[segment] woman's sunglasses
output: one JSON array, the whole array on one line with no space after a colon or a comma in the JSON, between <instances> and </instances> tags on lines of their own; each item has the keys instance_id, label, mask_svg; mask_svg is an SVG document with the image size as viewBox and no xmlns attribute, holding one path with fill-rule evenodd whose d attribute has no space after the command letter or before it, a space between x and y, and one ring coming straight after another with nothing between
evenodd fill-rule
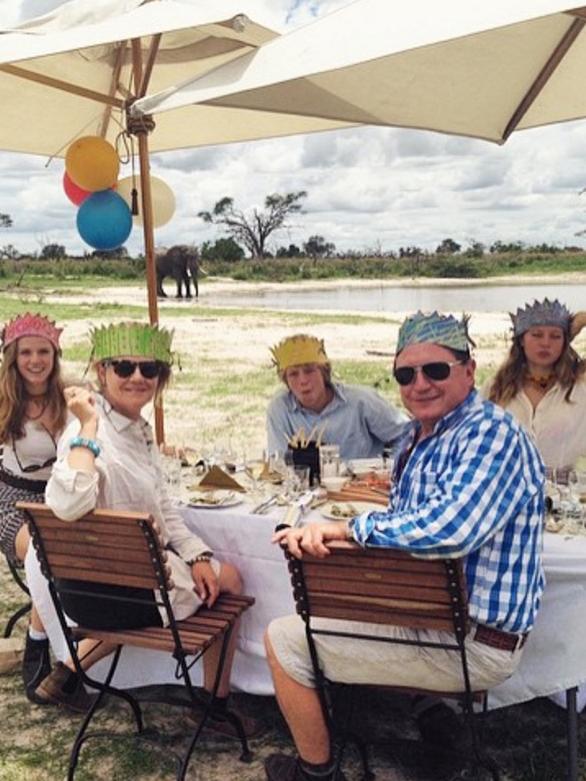
<instances>
[{"instance_id":1,"label":"woman's sunglasses","mask_svg":"<svg viewBox=\"0 0 586 781\"><path fill-rule=\"evenodd\" d=\"M399 385L404 386L411 384L420 370L428 379L434 381L440 381L445 380L449 377L452 367L464 363L464 361L460 360L451 362L432 362L417 366L410 367L410 366L395 368L393 372L395 378Z\"/></svg>"},{"instance_id":2,"label":"woman's sunglasses","mask_svg":"<svg viewBox=\"0 0 586 781\"><path fill-rule=\"evenodd\" d=\"M124 378L128 378L132 376L138 368L143 378L148 379L153 379L159 376L164 366L163 362L159 361L141 361L119 360L109 360L105 362L105 366L110 366L118 377Z\"/></svg>"},{"instance_id":3,"label":"woman's sunglasses","mask_svg":"<svg viewBox=\"0 0 586 781\"><path fill-rule=\"evenodd\" d=\"M19 466L22 472L28 474L36 472L47 468L53 465L57 460L56 455L46 460L43 464L37 465L32 465L22 466L19 462ZM17 457L17 462L19 461Z\"/></svg>"}]
</instances>

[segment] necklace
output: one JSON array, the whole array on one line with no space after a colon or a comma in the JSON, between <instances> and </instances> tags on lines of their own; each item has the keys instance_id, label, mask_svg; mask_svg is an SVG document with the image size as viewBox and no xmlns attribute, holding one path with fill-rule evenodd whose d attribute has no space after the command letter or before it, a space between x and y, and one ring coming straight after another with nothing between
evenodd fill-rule
<instances>
[{"instance_id":1,"label":"necklace","mask_svg":"<svg viewBox=\"0 0 586 781\"><path fill-rule=\"evenodd\" d=\"M525 380L540 390L545 391L554 384L555 380L555 375L552 373L545 376L535 376L529 373L526 373Z\"/></svg>"},{"instance_id":2,"label":"necklace","mask_svg":"<svg viewBox=\"0 0 586 781\"><path fill-rule=\"evenodd\" d=\"M29 397L28 401L39 408L41 410L35 415L27 414L27 419L33 421L40 419L46 410L49 404L49 399L47 394L39 394L35 396Z\"/></svg>"}]
</instances>

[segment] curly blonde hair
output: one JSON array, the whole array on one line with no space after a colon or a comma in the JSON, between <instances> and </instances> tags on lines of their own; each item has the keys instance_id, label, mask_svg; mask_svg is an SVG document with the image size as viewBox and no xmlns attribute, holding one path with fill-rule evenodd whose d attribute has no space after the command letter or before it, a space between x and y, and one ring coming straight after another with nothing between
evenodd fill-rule
<instances>
[{"instance_id":1,"label":"curly blonde hair","mask_svg":"<svg viewBox=\"0 0 586 781\"><path fill-rule=\"evenodd\" d=\"M17 367L18 341L8 344L3 353L0 369L0 443L4 443L12 439L17 440L25 436L24 426L26 419L26 406L30 398L24 381ZM48 379L47 395L48 401L47 408L51 415L56 431L61 431L65 426L67 411L63 390L59 352L53 346L54 354L53 367Z\"/></svg>"},{"instance_id":2,"label":"curly blonde hair","mask_svg":"<svg viewBox=\"0 0 586 781\"><path fill-rule=\"evenodd\" d=\"M515 336L513 340L508 356L497 372L491 386L488 399L503 407L516 396L522 389L527 366L527 362L522 343L522 336ZM570 402L572 390L575 384L586 372L586 363L571 346L568 335L564 332L564 347L560 356L554 365L553 370L557 383L566 390L564 398L566 402Z\"/></svg>"}]
</instances>

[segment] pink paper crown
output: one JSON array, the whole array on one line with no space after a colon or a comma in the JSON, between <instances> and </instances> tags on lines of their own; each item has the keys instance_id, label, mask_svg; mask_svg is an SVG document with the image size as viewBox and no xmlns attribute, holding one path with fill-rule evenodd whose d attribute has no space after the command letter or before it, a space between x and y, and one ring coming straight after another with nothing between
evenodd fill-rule
<instances>
[{"instance_id":1,"label":"pink paper crown","mask_svg":"<svg viewBox=\"0 0 586 781\"><path fill-rule=\"evenodd\" d=\"M38 336L46 339L54 346L56 350L60 350L59 343L60 335L63 329L57 328L55 322L51 321L46 317L39 314L25 313L16 317L7 323L2 333L2 337L3 349L13 342L22 337L27 336Z\"/></svg>"}]
</instances>

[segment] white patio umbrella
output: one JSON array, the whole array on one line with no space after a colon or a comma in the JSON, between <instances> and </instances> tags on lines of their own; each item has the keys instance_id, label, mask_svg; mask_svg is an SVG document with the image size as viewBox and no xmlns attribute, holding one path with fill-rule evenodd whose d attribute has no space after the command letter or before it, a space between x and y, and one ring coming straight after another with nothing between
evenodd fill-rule
<instances>
[{"instance_id":1,"label":"white patio umbrella","mask_svg":"<svg viewBox=\"0 0 586 781\"><path fill-rule=\"evenodd\" d=\"M201 0L191 5L175 0L69 0L54 11L11 30L0 30L0 150L64 157L70 143L79 136L98 135L114 143L121 131L127 130L138 139L149 312L151 322L158 322L150 177L149 152L174 149L277 135L308 125L307 121L288 118L286 129L275 117L248 111L191 106L157 120L129 120L128 108L149 90L155 92L215 68L255 48L276 36L274 32L251 21L243 12L241 0ZM157 414L157 438L163 437L162 414ZM323 121L309 120L311 126L324 125ZM340 123L325 122L331 128Z\"/></svg>"},{"instance_id":2,"label":"white patio umbrella","mask_svg":"<svg viewBox=\"0 0 586 781\"><path fill-rule=\"evenodd\" d=\"M242 108L373 125L386 125L433 130L503 143L516 130L586 117L586 33L586 7L573 8L562 0L441 0L411 0L408 4L392 0L358 0L300 29L269 42L261 48L175 90L147 97L135 104L135 111L163 112L196 102L200 105Z\"/></svg>"}]
</instances>

